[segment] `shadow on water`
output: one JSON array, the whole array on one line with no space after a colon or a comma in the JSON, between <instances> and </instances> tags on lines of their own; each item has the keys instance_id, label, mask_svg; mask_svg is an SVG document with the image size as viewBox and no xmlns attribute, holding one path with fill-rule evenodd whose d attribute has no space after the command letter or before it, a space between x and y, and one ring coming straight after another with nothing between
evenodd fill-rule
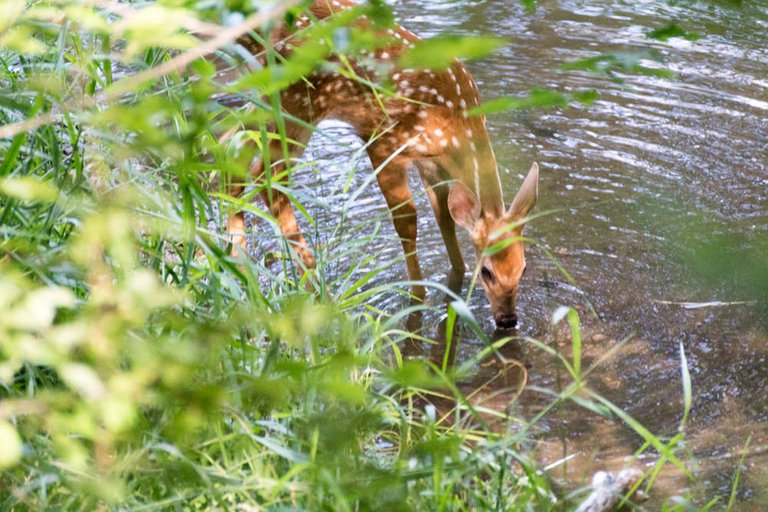
<instances>
[{"instance_id":1,"label":"shadow on water","mask_svg":"<svg viewBox=\"0 0 768 512\"><path fill-rule=\"evenodd\" d=\"M535 338L568 354L568 332L550 327L551 314L559 304L576 307L583 322L584 366L603 360L589 376L589 385L660 436L675 435L683 412L678 345L682 343L688 356L694 395L683 456L697 477L692 481L669 469L656 483L656 500L690 491L700 503L715 496L727 499L743 446L751 439L737 499L744 511L768 507L768 363L768 330L765 313L766 287L768 223L768 78L768 4L744 1L739 8L727 2L597 2L578 0L540 3L534 14L526 12L519 1L468 2L403 0L396 9L407 28L427 37L446 31L504 36L510 43L494 56L469 65L486 100L525 92L535 86L566 92L595 88L601 95L591 107L575 106L556 110L503 113L488 119L507 200L513 196L532 160L542 164L539 209L557 211L530 224L525 234L539 242L528 250L528 270L518 294L519 336ZM356 224L379 234L368 249L378 263L398 261L401 252L375 182L349 206L346 192L365 185L371 170L350 130L333 122L322 125L326 137L314 136L306 157L317 164L296 181L307 188L306 203L319 225L338 225L340 214L351 237ZM576 485L584 483L596 469L619 469L643 442L631 429L566 402L538 423L538 453L543 464L572 457L551 473ZM501 358L460 384L491 408L531 419L550 402L537 388L563 389L568 380L552 357L526 344L509 344L509 360L525 361L492 380L505 364ZM561 64L611 51L648 50L659 52L677 79L626 75L623 86L587 72L559 72ZM444 283L449 265L428 203L423 194L416 197L419 220L419 256L427 279ZM644 32L667 25L673 19L703 36L695 42L675 38L665 43L647 39ZM475 291L469 303L485 332L493 332L493 322L482 291ZM466 361L486 345L469 335L449 358ZM405 279L404 266L395 264L369 284ZM407 348L436 361L446 359L439 344ZM402 297L382 297L374 306L395 312ZM566 280L546 253L554 254L576 281ZM471 265L471 243L462 231L460 242ZM310 235L321 246L331 237L318 229ZM527 373L527 387L519 392L515 372ZM423 325L437 329L441 318L427 315ZM329 266L342 274L348 263L340 259ZM651 467L656 459L648 454L639 462ZM412 191L423 189L413 176ZM429 300L440 303L437 291Z\"/></svg>"}]
</instances>

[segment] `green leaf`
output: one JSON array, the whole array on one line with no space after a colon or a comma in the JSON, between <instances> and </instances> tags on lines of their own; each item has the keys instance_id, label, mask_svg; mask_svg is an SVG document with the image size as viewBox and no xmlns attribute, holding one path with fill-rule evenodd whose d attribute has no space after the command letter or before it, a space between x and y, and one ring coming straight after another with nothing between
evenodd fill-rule
<instances>
[{"instance_id":1,"label":"green leaf","mask_svg":"<svg viewBox=\"0 0 768 512\"><path fill-rule=\"evenodd\" d=\"M586 71L611 77L616 83L624 83L621 79L617 77L617 73L635 74L668 78L674 78L675 74L667 69L646 66L643 61L663 62L661 56L656 52L648 50L606 53L597 56L565 63L561 67L562 71Z\"/></svg>"},{"instance_id":2,"label":"green leaf","mask_svg":"<svg viewBox=\"0 0 768 512\"><path fill-rule=\"evenodd\" d=\"M480 106L473 109L468 113L471 115L485 115L510 110L518 110L551 107L564 107L568 105L568 98L561 94L551 90L534 88L530 90L528 95L524 97L504 97L486 102Z\"/></svg>"},{"instance_id":3,"label":"green leaf","mask_svg":"<svg viewBox=\"0 0 768 512\"><path fill-rule=\"evenodd\" d=\"M22 451L22 442L16 428L6 421L0 421L0 470L14 466L21 459Z\"/></svg>"},{"instance_id":4,"label":"green leaf","mask_svg":"<svg viewBox=\"0 0 768 512\"><path fill-rule=\"evenodd\" d=\"M0 193L25 201L33 202L38 201L52 203L56 201L59 193L57 189L49 183L30 176L7 178L0 180Z\"/></svg>"},{"instance_id":5,"label":"green leaf","mask_svg":"<svg viewBox=\"0 0 768 512\"><path fill-rule=\"evenodd\" d=\"M497 37L485 36L439 36L434 38L423 40L416 43L414 47L402 56L399 61L400 66L404 68L420 68L436 70L445 70L457 59L464 59L471 60L483 57L506 44L505 40Z\"/></svg>"},{"instance_id":6,"label":"green leaf","mask_svg":"<svg viewBox=\"0 0 768 512\"><path fill-rule=\"evenodd\" d=\"M681 28L676 23L672 22L671 23L662 28L656 29L646 33L646 38L653 39L665 42L672 38L682 38L689 41L695 41L700 39L700 35L694 32L687 32Z\"/></svg>"},{"instance_id":7,"label":"green leaf","mask_svg":"<svg viewBox=\"0 0 768 512\"><path fill-rule=\"evenodd\" d=\"M183 49L191 48L197 44L197 39L190 34L183 31L184 21L188 19L188 11L155 4L144 8L134 10L131 16L124 19L123 24L127 43L125 49L125 56L133 57L150 48Z\"/></svg>"},{"instance_id":8,"label":"green leaf","mask_svg":"<svg viewBox=\"0 0 768 512\"><path fill-rule=\"evenodd\" d=\"M105 384L91 366L79 363L69 363L61 366L58 370L62 378L72 390L77 393L87 401L92 401L104 398L107 392Z\"/></svg>"},{"instance_id":9,"label":"green leaf","mask_svg":"<svg viewBox=\"0 0 768 512\"><path fill-rule=\"evenodd\" d=\"M744 467L744 463L745 459L749 453L749 448L752 438L753 437L749 436L742 450L742 454L739 461L736 472L732 481L731 490L726 507L726 511L729 512L732 510L738 496L737 491L738 490L741 473Z\"/></svg>"},{"instance_id":10,"label":"green leaf","mask_svg":"<svg viewBox=\"0 0 768 512\"><path fill-rule=\"evenodd\" d=\"M599 97L599 93L593 89L588 90L578 91L571 94L572 99L583 104L587 106L591 106Z\"/></svg>"},{"instance_id":11,"label":"green leaf","mask_svg":"<svg viewBox=\"0 0 768 512\"><path fill-rule=\"evenodd\" d=\"M110 25L104 17L103 17L92 7L81 5L69 5L64 8L64 12L69 19L88 30L99 33L108 33Z\"/></svg>"},{"instance_id":12,"label":"green leaf","mask_svg":"<svg viewBox=\"0 0 768 512\"><path fill-rule=\"evenodd\" d=\"M4 32L0 40L0 48L7 48L23 54L32 55L38 55L43 53L49 49L45 44L35 37L31 27L24 25L17 25Z\"/></svg>"},{"instance_id":13,"label":"green leaf","mask_svg":"<svg viewBox=\"0 0 768 512\"><path fill-rule=\"evenodd\" d=\"M424 388L437 387L440 382L432 373L428 365L422 360L413 359L404 361L401 367L384 371L385 378L392 383L402 388Z\"/></svg>"},{"instance_id":14,"label":"green leaf","mask_svg":"<svg viewBox=\"0 0 768 512\"><path fill-rule=\"evenodd\" d=\"M595 413L606 418L611 418L611 413L610 409L603 404L588 399L577 395L570 396L570 400L574 402L582 407Z\"/></svg>"},{"instance_id":15,"label":"green leaf","mask_svg":"<svg viewBox=\"0 0 768 512\"><path fill-rule=\"evenodd\" d=\"M556 325L565 318L567 318L571 331L572 339L573 367L573 376L576 380L580 377L582 344L580 326L580 319L577 311L571 307L561 306L554 311L552 318L552 325Z\"/></svg>"},{"instance_id":16,"label":"green leaf","mask_svg":"<svg viewBox=\"0 0 768 512\"><path fill-rule=\"evenodd\" d=\"M25 8L25 0L0 0L0 34L13 27L16 21L22 14Z\"/></svg>"},{"instance_id":17,"label":"green leaf","mask_svg":"<svg viewBox=\"0 0 768 512\"><path fill-rule=\"evenodd\" d=\"M309 74L325 60L329 52L328 45L323 45L318 42L303 44L287 59L281 64L276 64L269 66L245 76L236 83L231 89L235 92L257 88L263 95L268 95L284 89Z\"/></svg>"}]
</instances>

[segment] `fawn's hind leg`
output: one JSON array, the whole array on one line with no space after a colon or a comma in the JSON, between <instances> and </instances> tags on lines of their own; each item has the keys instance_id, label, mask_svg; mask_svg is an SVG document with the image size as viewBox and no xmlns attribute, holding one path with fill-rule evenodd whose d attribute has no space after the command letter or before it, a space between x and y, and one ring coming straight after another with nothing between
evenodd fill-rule
<instances>
[{"instance_id":1,"label":"fawn's hind leg","mask_svg":"<svg viewBox=\"0 0 768 512\"><path fill-rule=\"evenodd\" d=\"M286 178L285 174L286 168L290 171L290 166L286 166L286 159L291 159L301 154L311 134L311 130L291 124L287 129L288 139L297 142L290 144L288 155L283 154L282 145L279 140L271 140L268 146L271 165L268 178L264 158L260 158L251 166L251 172L257 186L263 186L260 195L279 225L282 234L295 251L300 263L305 269L314 268L315 264L314 258L299 227L289 198L277 189L265 185L266 178L272 180L278 176L281 181ZM246 246L244 213L239 211L229 217L227 224L227 231L232 237L233 246L232 255L236 257L245 253ZM233 184L228 187L228 194L238 198L244 190L243 184Z\"/></svg>"}]
</instances>

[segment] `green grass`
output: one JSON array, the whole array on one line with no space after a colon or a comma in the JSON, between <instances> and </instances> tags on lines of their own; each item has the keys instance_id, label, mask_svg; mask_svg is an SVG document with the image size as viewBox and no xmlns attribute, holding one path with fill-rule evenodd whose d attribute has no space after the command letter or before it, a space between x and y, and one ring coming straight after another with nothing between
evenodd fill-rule
<instances>
[{"instance_id":1,"label":"green grass","mask_svg":"<svg viewBox=\"0 0 768 512\"><path fill-rule=\"evenodd\" d=\"M406 318L424 305L383 312L372 306L381 296L407 295L407 284L379 283L397 262L377 263L367 250L385 217L351 228L343 216L325 229L316 272L318 293L311 293L288 258L259 255L248 261L233 260L218 229L228 209L242 207L262 219L261 242L285 248L262 206L226 196L223 179L243 179L270 125L283 126L282 114L256 91L241 93L256 109L227 108L211 100L211 94L226 91L205 61L158 77L148 85L141 83L115 98L101 93L122 77L169 62L173 48L159 49L150 33L123 33L93 20L112 16L91 8L63 3L67 18L43 22L30 10L18 15L16 30L27 30L27 45L7 42L0 50L0 125L38 118L41 122L0 140L0 464L0 510L208 510L562 510L572 506L525 449L535 437L536 422L564 400L573 399L597 413L622 419L661 455L661 460L682 466L675 449L683 430L671 440L660 439L602 397L583 392L590 369L582 369L578 314L564 308L556 318L567 317L574 342L571 359L561 359L573 382L563 393L554 393L543 414L529 420L476 406L459 385L471 379L482 362L511 340L486 341L487 348L456 368L446 349L437 359L405 357L406 344L424 334L408 332ZM466 304L456 299L447 313L447 341L459 344L454 325L484 336ZM219 133L232 129L256 143L243 149L216 141ZM234 12L189 9L185 13L214 24ZM292 192L292 185L273 176L268 185ZM547 352L552 349L533 340L522 340ZM361 192L347 189L350 206ZM312 225L310 212L295 203Z\"/></svg>"}]
</instances>

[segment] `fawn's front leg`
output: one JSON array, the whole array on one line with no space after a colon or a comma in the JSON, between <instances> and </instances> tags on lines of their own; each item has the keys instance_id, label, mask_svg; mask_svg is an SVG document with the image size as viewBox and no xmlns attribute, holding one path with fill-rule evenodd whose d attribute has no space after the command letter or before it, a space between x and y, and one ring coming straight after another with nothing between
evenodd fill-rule
<instances>
[{"instance_id":1,"label":"fawn's front leg","mask_svg":"<svg viewBox=\"0 0 768 512\"><path fill-rule=\"evenodd\" d=\"M460 292L466 269L456 234L456 224L450 213L448 206L449 183L442 179L438 165L434 162L427 160L415 160L414 165L418 170L434 213L444 243L451 267L448 277L448 288L456 293Z\"/></svg>"}]
</instances>

